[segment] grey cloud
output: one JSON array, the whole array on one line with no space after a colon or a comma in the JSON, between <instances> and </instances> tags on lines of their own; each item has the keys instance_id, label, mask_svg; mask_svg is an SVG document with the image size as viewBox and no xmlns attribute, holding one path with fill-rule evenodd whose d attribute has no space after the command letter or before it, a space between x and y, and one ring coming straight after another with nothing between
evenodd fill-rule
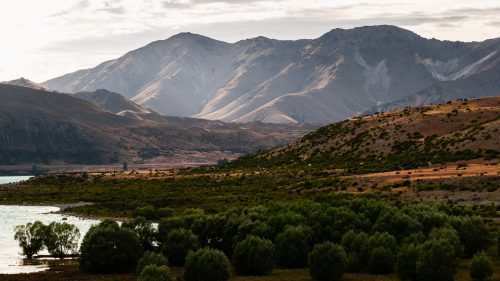
<instances>
[{"instance_id":1,"label":"grey cloud","mask_svg":"<svg viewBox=\"0 0 500 281\"><path fill-rule=\"evenodd\" d=\"M465 14L471 16L483 16L488 15L499 16L500 12L500 6L496 7L494 7L481 9L477 8L469 8L451 9L447 12L457 14Z\"/></svg>"},{"instance_id":2,"label":"grey cloud","mask_svg":"<svg viewBox=\"0 0 500 281\"><path fill-rule=\"evenodd\" d=\"M122 0L110 0L104 2L104 7L92 10L95 12L102 12L112 14L123 14L126 12L122 4ZM74 5L68 9L59 12L50 16L53 17L58 17L67 15L72 13L77 12L88 10L91 6L90 0L80 0Z\"/></svg>"},{"instance_id":3,"label":"grey cloud","mask_svg":"<svg viewBox=\"0 0 500 281\"><path fill-rule=\"evenodd\" d=\"M205 4L214 3L237 4L243 4L248 5L256 2L260 2L264 0L193 0L189 1L171 0L165 0L162 2L162 6L166 8L179 9L187 9L192 8L198 5ZM284 1L282 0L276 0L279 1Z\"/></svg>"},{"instance_id":4,"label":"grey cloud","mask_svg":"<svg viewBox=\"0 0 500 281\"><path fill-rule=\"evenodd\" d=\"M90 1L88 0L79 0L78 2L68 9L61 11L50 16L53 17L58 17L73 13L73 12L77 11L90 7Z\"/></svg>"}]
</instances>

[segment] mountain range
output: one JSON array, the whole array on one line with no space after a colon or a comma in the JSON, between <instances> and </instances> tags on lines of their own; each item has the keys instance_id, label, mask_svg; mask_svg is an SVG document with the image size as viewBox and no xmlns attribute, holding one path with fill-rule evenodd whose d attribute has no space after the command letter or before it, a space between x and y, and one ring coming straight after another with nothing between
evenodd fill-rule
<instances>
[{"instance_id":1,"label":"mountain range","mask_svg":"<svg viewBox=\"0 0 500 281\"><path fill-rule=\"evenodd\" d=\"M497 95L500 91L500 39L493 39L480 42L455 42L424 38L410 31L393 26L384 25L362 27L351 29L334 29L318 38L290 41L258 37L231 43L223 42L192 33L181 33L164 40L152 42L117 59L105 62L93 68L76 71L44 82L43 86L62 92L78 92L104 89L121 94L140 105L166 115L200 118L233 122L247 122L258 121L272 123L328 123L344 119L357 114L476 96Z\"/></svg>"},{"instance_id":2,"label":"mountain range","mask_svg":"<svg viewBox=\"0 0 500 281\"><path fill-rule=\"evenodd\" d=\"M67 94L5 84L0 84L0 165L14 165L30 163L59 164L102 164L119 163L123 161L138 163L162 163L179 165L185 163L214 163L217 159L232 158L242 154L286 143L302 135L312 129L301 126L288 126L256 123L246 124L230 124L222 122L190 118L165 116L138 105L115 93L104 90L73 94Z\"/></svg>"}]
</instances>

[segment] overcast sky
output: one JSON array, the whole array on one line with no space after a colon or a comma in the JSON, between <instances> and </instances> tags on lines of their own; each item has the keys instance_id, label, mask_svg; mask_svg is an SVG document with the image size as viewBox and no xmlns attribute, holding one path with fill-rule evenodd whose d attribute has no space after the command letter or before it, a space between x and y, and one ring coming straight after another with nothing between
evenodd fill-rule
<instances>
[{"instance_id":1,"label":"overcast sky","mask_svg":"<svg viewBox=\"0 0 500 281\"><path fill-rule=\"evenodd\" d=\"M266 1L238 0L118 0L99 1L95 0L16 0L12 1L0 1L1 46L0 59L0 81L18 78L22 76L38 82L80 69L92 67L106 60L116 58L131 50L142 46L152 41L167 38L177 33L187 31L201 34L224 41L232 42L260 35L280 39L316 38L334 28L349 28L366 25L390 24L409 29L424 37L448 40L477 41L500 36L500 0L364 0L358 1L336 0L288 0Z\"/></svg>"}]
</instances>

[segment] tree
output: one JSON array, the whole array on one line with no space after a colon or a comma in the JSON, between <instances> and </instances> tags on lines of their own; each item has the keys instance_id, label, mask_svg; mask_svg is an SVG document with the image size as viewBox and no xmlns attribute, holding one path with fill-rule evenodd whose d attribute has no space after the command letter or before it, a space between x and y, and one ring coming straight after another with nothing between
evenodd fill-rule
<instances>
[{"instance_id":1,"label":"tree","mask_svg":"<svg viewBox=\"0 0 500 281\"><path fill-rule=\"evenodd\" d=\"M193 251L199 249L198 237L189 230L179 228L173 230L169 232L164 242L163 246L161 250L162 254L167 257L171 265L176 266L180 266L184 265L186 257L189 251Z\"/></svg>"},{"instance_id":2,"label":"tree","mask_svg":"<svg viewBox=\"0 0 500 281\"><path fill-rule=\"evenodd\" d=\"M96 226L93 226L86 234L83 240L81 247L80 269L85 272L92 273L115 273L130 272L134 270L138 261L142 254L142 249L138 238L136 234L130 230L125 228L120 228L117 223L107 220Z\"/></svg>"},{"instance_id":3,"label":"tree","mask_svg":"<svg viewBox=\"0 0 500 281\"><path fill-rule=\"evenodd\" d=\"M455 250L455 254L459 257L463 255L464 249L463 245L461 243L460 239L456 230L450 227L443 227L439 228L433 228L429 234L428 239L445 239L453 246Z\"/></svg>"},{"instance_id":4,"label":"tree","mask_svg":"<svg viewBox=\"0 0 500 281\"><path fill-rule=\"evenodd\" d=\"M234 250L232 260L238 274L245 275L264 275L269 273L273 270L274 258L274 247L271 241L251 235L241 242L237 244Z\"/></svg>"},{"instance_id":5,"label":"tree","mask_svg":"<svg viewBox=\"0 0 500 281\"><path fill-rule=\"evenodd\" d=\"M363 232L357 233L351 230L343 235L341 243L342 246L346 252L347 256L346 269L354 271L359 270L362 266L362 262L361 258L362 252L364 245L369 238L369 235Z\"/></svg>"},{"instance_id":6,"label":"tree","mask_svg":"<svg viewBox=\"0 0 500 281\"><path fill-rule=\"evenodd\" d=\"M167 237L170 232L171 231L175 229L182 228L186 229L187 228L185 221L180 217L176 216L174 217L162 218L159 223L158 226L158 234L157 238L158 242L163 243L164 241Z\"/></svg>"},{"instance_id":7,"label":"tree","mask_svg":"<svg viewBox=\"0 0 500 281\"><path fill-rule=\"evenodd\" d=\"M477 252L482 250L486 250L489 245L490 245L491 241L490 233L487 227L483 221L481 217L475 216L467 216L463 217L457 217L452 220L453 227L457 230L460 240L464 247L466 257L470 257Z\"/></svg>"},{"instance_id":8,"label":"tree","mask_svg":"<svg viewBox=\"0 0 500 281\"><path fill-rule=\"evenodd\" d=\"M46 227L43 223L39 221L35 221L34 223L28 223L25 225L19 225L15 227L15 231L14 238L18 241L24 255L26 255L28 259L32 259L32 257L44 248L44 244L45 232Z\"/></svg>"},{"instance_id":9,"label":"tree","mask_svg":"<svg viewBox=\"0 0 500 281\"><path fill-rule=\"evenodd\" d=\"M487 279L492 276L493 272L493 265L487 254L483 251L474 255L471 261L470 268L470 276L473 280L482 281Z\"/></svg>"},{"instance_id":10,"label":"tree","mask_svg":"<svg viewBox=\"0 0 500 281\"><path fill-rule=\"evenodd\" d=\"M289 268L303 267L307 265L307 256L311 249L310 242L312 238L313 234L310 228L302 226L298 226L296 227L288 227L276 237L275 245L276 249L276 258L279 265Z\"/></svg>"},{"instance_id":11,"label":"tree","mask_svg":"<svg viewBox=\"0 0 500 281\"><path fill-rule=\"evenodd\" d=\"M310 270L310 274L313 279L317 281L336 281L340 280L344 272L346 259L346 255L342 247L328 241L321 244L318 244L314 246L313 250L309 253L308 258Z\"/></svg>"},{"instance_id":12,"label":"tree","mask_svg":"<svg viewBox=\"0 0 500 281\"><path fill-rule=\"evenodd\" d=\"M378 247L373 249L371 253L369 258L368 265L369 272L377 274L385 274L393 272L396 261L395 253L391 250L383 247Z\"/></svg>"},{"instance_id":13,"label":"tree","mask_svg":"<svg viewBox=\"0 0 500 281\"><path fill-rule=\"evenodd\" d=\"M137 234L142 247L146 251L151 251L155 249L155 238L157 235L157 230L153 227L151 222L147 220L143 217L136 217L135 219L123 222L122 227L130 229Z\"/></svg>"},{"instance_id":14,"label":"tree","mask_svg":"<svg viewBox=\"0 0 500 281\"><path fill-rule=\"evenodd\" d=\"M159 266L152 264L147 266L142 270L142 271L137 280L140 281L173 281L174 279L171 274L169 268L165 265Z\"/></svg>"},{"instance_id":15,"label":"tree","mask_svg":"<svg viewBox=\"0 0 500 281\"><path fill-rule=\"evenodd\" d=\"M455 247L449 243L449 241L445 239L431 239L422 244L419 258L416 265L418 280L423 281L453 281L457 268L456 256L455 251Z\"/></svg>"},{"instance_id":16,"label":"tree","mask_svg":"<svg viewBox=\"0 0 500 281\"><path fill-rule=\"evenodd\" d=\"M360 256L360 260L361 264L366 265L371 273L388 273L392 272L395 265L396 259L396 254L398 250L398 246L395 237L386 232L381 233L377 232L368 238L363 244ZM374 252L377 248L376 255L374 258ZM384 262L383 266L381 263Z\"/></svg>"},{"instance_id":17,"label":"tree","mask_svg":"<svg viewBox=\"0 0 500 281\"><path fill-rule=\"evenodd\" d=\"M397 272L400 279L401 280L417 281L417 272L416 265L419 258L420 252L420 247L414 244L408 244L403 246L400 250L397 261Z\"/></svg>"},{"instance_id":18,"label":"tree","mask_svg":"<svg viewBox=\"0 0 500 281\"><path fill-rule=\"evenodd\" d=\"M208 248L202 248L195 252L190 252L186 259L185 270L183 276L186 281L225 281L229 279L230 275L229 265L230 266L229 261L222 251Z\"/></svg>"},{"instance_id":19,"label":"tree","mask_svg":"<svg viewBox=\"0 0 500 281\"><path fill-rule=\"evenodd\" d=\"M136 270L136 274L139 275L146 266L151 265L161 266L165 265L168 266L168 262L167 258L160 254L152 252L145 252L142 256L137 265Z\"/></svg>"},{"instance_id":20,"label":"tree","mask_svg":"<svg viewBox=\"0 0 500 281\"><path fill-rule=\"evenodd\" d=\"M73 254L78 252L78 242L80 238L80 231L75 225L69 224L65 222L61 223L57 222L51 222L46 228L46 232L44 242L47 249L50 254L59 258L62 259L69 254Z\"/></svg>"}]
</instances>

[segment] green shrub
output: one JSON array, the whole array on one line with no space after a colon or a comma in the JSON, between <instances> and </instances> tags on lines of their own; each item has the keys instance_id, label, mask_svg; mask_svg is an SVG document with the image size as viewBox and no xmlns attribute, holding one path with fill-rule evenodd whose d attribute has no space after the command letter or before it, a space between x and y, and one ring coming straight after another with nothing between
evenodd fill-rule
<instances>
[{"instance_id":1,"label":"green shrub","mask_svg":"<svg viewBox=\"0 0 500 281\"><path fill-rule=\"evenodd\" d=\"M373 249L371 253L369 258L368 265L369 272L377 274L385 274L393 272L396 261L396 257L393 251L389 249L381 247L376 247L378 248Z\"/></svg>"},{"instance_id":2,"label":"green shrub","mask_svg":"<svg viewBox=\"0 0 500 281\"><path fill-rule=\"evenodd\" d=\"M395 237L385 232L382 233L378 232L368 238L364 243L361 251L360 258L361 264L366 265L371 273L388 273L392 272L395 264L396 259L396 255L398 251L398 246ZM378 249L375 257L373 257L375 249ZM383 260L378 261L377 258L383 258ZM384 265L377 263L381 263L384 262Z\"/></svg>"},{"instance_id":3,"label":"green shrub","mask_svg":"<svg viewBox=\"0 0 500 281\"><path fill-rule=\"evenodd\" d=\"M470 257L477 252L482 250L486 250L489 245L490 245L491 241L490 233L486 225L481 217L475 216L467 216L463 217L455 217L452 221L453 226L457 231L461 242L464 247L465 256Z\"/></svg>"},{"instance_id":4,"label":"green shrub","mask_svg":"<svg viewBox=\"0 0 500 281\"><path fill-rule=\"evenodd\" d=\"M145 252L142 256L137 265L136 270L136 274L139 275L146 266L151 265L161 266L165 265L168 266L168 262L167 258L160 254L152 252Z\"/></svg>"},{"instance_id":5,"label":"green shrub","mask_svg":"<svg viewBox=\"0 0 500 281\"><path fill-rule=\"evenodd\" d=\"M449 241L445 239L431 239L422 244L419 258L416 265L418 280L423 281L453 281L457 268L457 263L455 251L455 247L449 243Z\"/></svg>"},{"instance_id":6,"label":"green shrub","mask_svg":"<svg viewBox=\"0 0 500 281\"><path fill-rule=\"evenodd\" d=\"M83 240L81 247L80 269L85 272L92 273L113 273L130 272L134 270L138 261L142 254L142 249L137 235L129 229L120 228L116 222L104 221L100 225L94 226L87 232Z\"/></svg>"},{"instance_id":7,"label":"green shrub","mask_svg":"<svg viewBox=\"0 0 500 281\"><path fill-rule=\"evenodd\" d=\"M157 230L153 227L151 222L147 220L143 217L137 217L132 220L126 221L122 223L122 227L130 229L135 232L138 236L142 247L145 251L152 251L156 248L154 246L156 235L157 237Z\"/></svg>"},{"instance_id":8,"label":"green shrub","mask_svg":"<svg viewBox=\"0 0 500 281\"><path fill-rule=\"evenodd\" d=\"M346 269L350 271L356 271L362 268L362 261L360 257L365 244L369 237L365 232L357 233L354 231L349 231L343 235L341 243L342 247L345 249L347 256Z\"/></svg>"},{"instance_id":9,"label":"green shrub","mask_svg":"<svg viewBox=\"0 0 500 281\"><path fill-rule=\"evenodd\" d=\"M474 255L471 261L470 268L470 277L474 280L482 281L487 279L492 276L493 272L493 265L491 261L485 252L484 251L478 253Z\"/></svg>"},{"instance_id":10,"label":"green shrub","mask_svg":"<svg viewBox=\"0 0 500 281\"><path fill-rule=\"evenodd\" d=\"M420 252L420 247L414 244L408 244L403 246L400 250L397 261L397 272L400 279L401 280L417 281L417 272L416 265L419 258Z\"/></svg>"},{"instance_id":11,"label":"green shrub","mask_svg":"<svg viewBox=\"0 0 500 281\"><path fill-rule=\"evenodd\" d=\"M203 248L194 252L190 251L187 257L183 276L186 281L225 281L229 279L230 275L230 269L229 271L230 263L224 253L218 250L207 248Z\"/></svg>"},{"instance_id":12,"label":"green shrub","mask_svg":"<svg viewBox=\"0 0 500 281\"><path fill-rule=\"evenodd\" d=\"M436 228L432 229L428 237L428 239L446 239L454 248L456 256L459 257L463 255L464 249L463 245L462 245L459 237L457 231L452 228L448 227L442 227L440 228Z\"/></svg>"},{"instance_id":13,"label":"green shrub","mask_svg":"<svg viewBox=\"0 0 500 281\"><path fill-rule=\"evenodd\" d=\"M152 265L147 265L141 272L137 280L138 281L173 281L174 279L171 274L169 269L166 265L160 266L155 265L151 264Z\"/></svg>"},{"instance_id":14,"label":"green shrub","mask_svg":"<svg viewBox=\"0 0 500 281\"><path fill-rule=\"evenodd\" d=\"M276 251L276 259L278 264L284 267L291 268L303 267L307 266L307 256L311 249L310 242L312 238L312 232L310 228L302 226L295 227L288 227L276 237L275 243Z\"/></svg>"},{"instance_id":15,"label":"green shrub","mask_svg":"<svg viewBox=\"0 0 500 281\"><path fill-rule=\"evenodd\" d=\"M264 275L269 273L273 270L274 258L274 247L271 241L254 236L249 236L245 239L237 244L234 250L232 260L238 274L245 275Z\"/></svg>"},{"instance_id":16,"label":"green shrub","mask_svg":"<svg viewBox=\"0 0 500 281\"><path fill-rule=\"evenodd\" d=\"M157 238L158 242L163 243L164 241L167 237L170 231L180 228L184 228L184 229L188 228L183 218L176 216L177 217L162 218L159 223L158 228L158 234Z\"/></svg>"},{"instance_id":17,"label":"green shrub","mask_svg":"<svg viewBox=\"0 0 500 281\"><path fill-rule=\"evenodd\" d=\"M327 241L321 244L318 244L314 246L313 250L309 253L308 258L310 270L310 274L313 279L317 281L336 281L340 280L344 272L346 260L346 256L345 252L341 246L332 243Z\"/></svg>"},{"instance_id":18,"label":"green shrub","mask_svg":"<svg viewBox=\"0 0 500 281\"><path fill-rule=\"evenodd\" d=\"M163 246L161 250L162 254L166 256L171 265L176 266L180 266L184 265L186 257L189 251L193 251L199 249L198 237L189 230L178 228L180 229L175 229L169 232L164 242Z\"/></svg>"}]
</instances>

